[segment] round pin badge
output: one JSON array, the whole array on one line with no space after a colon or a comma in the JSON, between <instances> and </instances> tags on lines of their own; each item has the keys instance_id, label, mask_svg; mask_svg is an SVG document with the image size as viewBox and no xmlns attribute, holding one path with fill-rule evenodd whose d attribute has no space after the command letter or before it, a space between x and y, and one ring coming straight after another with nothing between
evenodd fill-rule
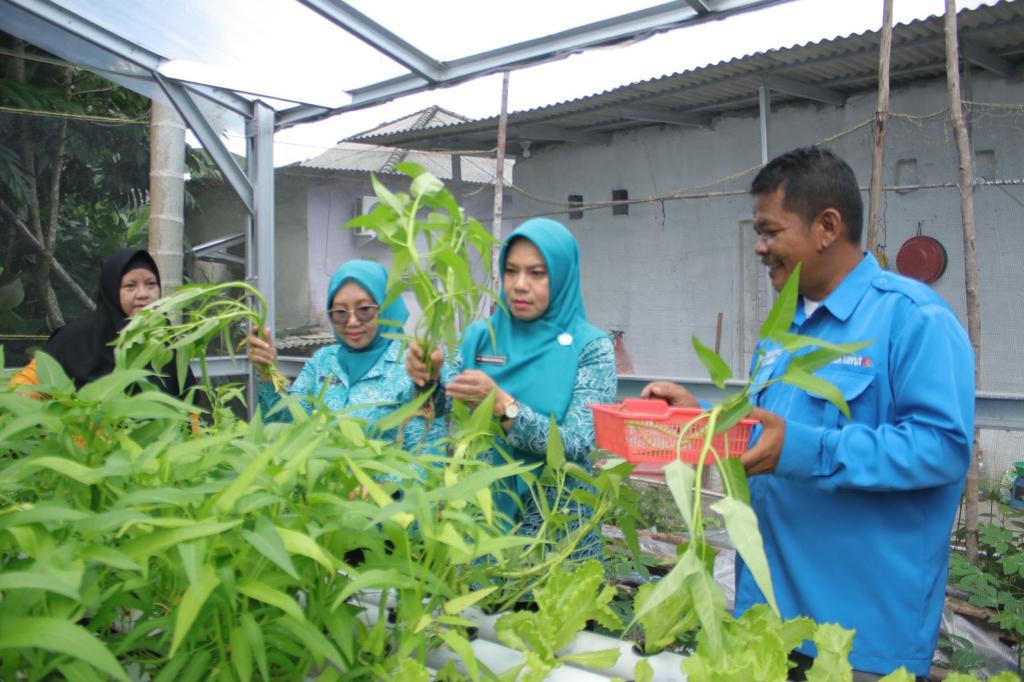
<instances>
[{"instance_id":1,"label":"round pin badge","mask_svg":"<svg viewBox=\"0 0 1024 682\"><path fill-rule=\"evenodd\" d=\"M561 333L557 338L558 343L563 346L568 346L572 344L573 338L571 334L567 333Z\"/></svg>"}]
</instances>

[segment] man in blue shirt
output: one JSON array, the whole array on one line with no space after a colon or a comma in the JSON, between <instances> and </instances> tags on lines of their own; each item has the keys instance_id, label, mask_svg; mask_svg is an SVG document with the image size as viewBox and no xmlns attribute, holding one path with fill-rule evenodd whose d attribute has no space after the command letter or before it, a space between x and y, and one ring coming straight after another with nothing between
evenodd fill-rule
<instances>
[{"instance_id":1,"label":"man in blue shirt","mask_svg":"<svg viewBox=\"0 0 1024 682\"><path fill-rule=\"evenodd\" d=\"M971 455L974 412L973 351L963 328L950 308L926 285L881 269L873 256L860 250L863 207L856 179L849 165L825 149L805 148L782 155L765 166L753 181L755 249L777 290L782 287L797 264L801 263L800 299L790 332L838 343L874 341L869 347L832 363L815 373L835 385L848 403L852 417L849 421L828 401L781 382L764 384L785 371L792 354L777 344L760 341L761 366L752 382L753 417L762 420L760 435L741 460L750 478L751 502L759 521L778 603L784 617L804 616L857 630L850 661L857 672L884 674L903 666L916 675L928 674L937 639L946 583L950 533ZM765 600L742 561L737 558L736 615ZM645 388L645 396L664 397L674 404L692 404L692 397L680 387L660 381ZM808 643L798 651L812 657L815 649Z\"/></svg>"}]
</instances>

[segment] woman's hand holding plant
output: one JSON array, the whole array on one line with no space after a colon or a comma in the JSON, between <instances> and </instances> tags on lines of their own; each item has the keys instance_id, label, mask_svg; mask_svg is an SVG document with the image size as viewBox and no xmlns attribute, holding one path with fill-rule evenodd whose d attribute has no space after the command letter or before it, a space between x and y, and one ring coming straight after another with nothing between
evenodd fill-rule
<instances>
[{"instance_id":1,"label":"woman's hand holding plant","mask_svg":"<svg viewBox=\"0 0 1024 682\"><path fill-rule=\"evenodd\" d=\"M466 370L461 373L453 380L445 386L445 391L448 396L457 399L473 404L481 403L491 392L496 392L494 403L494 416L502 416L505 406L514 401L512 396L500 388L491 377L479 370Z\"/></svg>"},{"instance_id":2,"label":"woman's hand holding plant","mask_svg":"<svg viewBox=\"0 0 1024 682\"><path fill-rule=\"evenodd\" d=\"M415 341L411 341L406 354L405 366L408 374L417 387L423 387L438 380L440 368L444 362L444 353L440 350L436 350L431 354L429 367L423 360L423 350Z\"/></svg>"},{"instance_id":3,"label":"woman's hand holding plant","mask_svg":"<svg viewBox=\"0 0 1024 682\"><path fill-rule=\"evenodd\" d=\"M248 346L247 356L250 362L257 368L257 372L261 381L266 382L272 381L268 370L276 365L277 354L269 327L265 327L262 332L257 328L245 339Z\"/></svg>"}]
</instances>

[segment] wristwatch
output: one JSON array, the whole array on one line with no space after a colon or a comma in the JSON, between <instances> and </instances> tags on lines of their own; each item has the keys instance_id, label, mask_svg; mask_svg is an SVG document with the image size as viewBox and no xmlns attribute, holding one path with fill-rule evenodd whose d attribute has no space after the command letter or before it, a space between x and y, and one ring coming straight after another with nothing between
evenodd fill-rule
<instances>
[{"instance_id":1,"label":"wristwatch","mask_svg":"<svg viewBox=\"0 0 1024 682\"><path fill-rule=\"evenodd\" d=\"M520 414L520 404L514 399L504 406L502 414L502 418L505 419L513 420Z\"/></svg>"}]
</instances>

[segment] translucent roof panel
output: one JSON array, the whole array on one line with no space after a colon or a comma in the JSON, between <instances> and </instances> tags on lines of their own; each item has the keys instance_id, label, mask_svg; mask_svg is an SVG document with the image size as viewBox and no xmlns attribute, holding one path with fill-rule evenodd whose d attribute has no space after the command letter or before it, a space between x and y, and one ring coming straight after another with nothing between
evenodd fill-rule
<instances>
[{"instance_id":1,"label":"translucent roof panel","mask_svg":"<svg viewBox=\"0 0 1024 682\"><path fill-rule=\"evenodd\" d=\"M191 0L124 2L117 0L56 0L59 5L172 62L160 68L165 75L247 93L324 106L338 106L346 103L345 90L405 74L405 68L295 0Z\"/></svg>"}]
</instances>

